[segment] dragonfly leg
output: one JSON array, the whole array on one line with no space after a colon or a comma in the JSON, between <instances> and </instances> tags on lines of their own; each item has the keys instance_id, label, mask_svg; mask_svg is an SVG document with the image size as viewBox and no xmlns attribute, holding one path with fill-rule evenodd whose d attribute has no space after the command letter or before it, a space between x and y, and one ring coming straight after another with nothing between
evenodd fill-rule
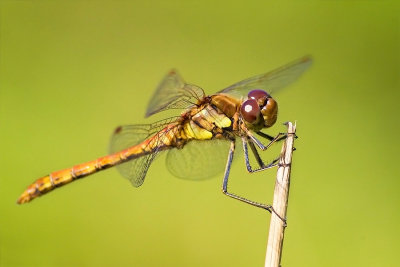
<instances>
[{"instance_id":1,"label":"dragonfly leg","mask_svg":"<svg viewBox=\"0 0 400 267\"><path fill-rule=\"evenodd\" d=\"M224 175L222 190L225 195L251 205L257 207L264 209L270 212L271 213L275 213L286 225L286 220L279 215L274 209L271 205L268 205L253 201L248 199L229 192L228 191L228 180L231 166L233 158L235 147L235 142L234 139L231 143L227 162Z\"/></svg>"},{"instance_id":2,"label":"dragonfly leg","mask_svg":"<svg viewBox=\"0 0 400 267\"><path fill-rule=\"evenodd\" d=\"M252 151L254 156L255 156L257 162L260 167L261 168L265 166L265 165L258 152L253 142L248 142L248 139L242 138L242 141L245 146L248 143ZM246 146L245 155L246 163L249 163L248 158L248 153L247 148Z\"/></svg>"},{"instance_id":3,"label":"dragonfly leg","mask_svg":"<svg viewBox=\"0 0 400 267\"><path fill-rule=\"evenodd\" d=\"M260 156L253 142L244 137L242 137L243 148L246 167L248 171L248 172L252 173L262 171L273 167L278 166L279 157L275 159L271 162L269 164L265 165ZM247 143L250 147L260 167L256 169L253 169L250 164L248 153Z\"/></svg>"},{"instance_id":4,"label":"dragonfly leg","mask_svg":"<svg viewBox=\"0 0 400 267\"><path fill-rule=\"evenodd\" d=\"M262 142L255 137L251 132L248 132L247 135L251 140L254 144L255 144L263 151L267 150L271 145L282 140L286 139L287 135L287 133L279 133L274 137L272 137L268 135L261 132L257 132L257 134L271 141L266 145L262 144Z\"/></svg>"},{"instance_id":5,"label":"dragonfly leg","mask_svg":"<svg viewBox=\"0 0 400 267\"><path fill-rule=\"evenodd\" d=\"M269 140L270 141L271 141L275 138L274 137L264 133L260 131L255 133L262 137Z\"/></svg>"},{"instance_id":6,"label":"dragonfly leg","mask_svg":"<svg viewBox=\"0 0 400 267\"><path fill-rule=\"evenodd\" d=\"M286 133L280 133L275 137L271 136L260 131L255 133L262 137L269 140L269 141L273 143L274 142L278 142L283 140L286 139L288 134ZM299 136L295 135L295 139L299 138L297 137ZM293 151L296 150L295 146L294 148L293 146ZM276 137L281 136L278 138ZM269 143L268 148L270 145Z\"/></svg>"},{"instance_id":7,"label":"dragonfly leg","mask_svg":"<svg viewBox=\"0 0 400 267\"><path fill-rule=\"evenodd\" d=\"M279 134L275 137L269 135L260 131L258 132L256 132L256 134L264 138L269 140L270 141L278 142L282 140L286 139L287 135L287 133L277 133Z\"/></svg>"},{"instance_id":8,"label":"dragonfly leg","mask_svg":"<svg viewBox=\"0 0 400 267\"><path fill-rule=\"evenodd\" d=\"M278 133L275 137L273 137L260 131L258 132L256 132L256 134L270 141L267 145L265 145L259 140L249 131L246 132L247 135L253 142L255 144L262 150L264 151L268 149L273 143L281 141L286 139L288 134L286 133L281 133L283 132ZM294 137L297 138L297 136Z\"/></svg>"}]
</instances>

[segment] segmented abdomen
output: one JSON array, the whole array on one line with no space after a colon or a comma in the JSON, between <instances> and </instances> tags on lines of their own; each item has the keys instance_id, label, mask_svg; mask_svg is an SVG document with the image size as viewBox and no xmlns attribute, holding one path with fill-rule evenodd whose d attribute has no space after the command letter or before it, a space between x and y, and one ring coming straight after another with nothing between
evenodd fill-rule
<instances>
[{"instance_id":1,"label":"segmented abdomen","mask_svg":"<svg viewBox=\"0 0 400 267\"><path fill-rule=\"evenodd\" d=\"M50 173L49 175L40 178L30 185L20 196L17 201L18 204L26 203L56 188L69 183L75 180L89 175L135 158L152 153L155 149L159 150L174 146L175 144L174 139L177 132L177 125L172 125L165 128L152 137L147 139L141 143L116 153L93 160L82 164L76 165L74 167Z\"/></svg>"}]
</instances>

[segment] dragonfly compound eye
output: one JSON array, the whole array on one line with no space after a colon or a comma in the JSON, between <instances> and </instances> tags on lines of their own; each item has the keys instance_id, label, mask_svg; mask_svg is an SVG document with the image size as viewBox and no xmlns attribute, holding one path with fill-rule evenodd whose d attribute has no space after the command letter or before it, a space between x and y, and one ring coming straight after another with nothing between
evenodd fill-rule
<instances>
[{"instance_id":1,"label":"dragonfly compound eye","mask_svg":"<svg viewBox=\"0 0 400 267\"><path fill-rule=\"evenodd\" d=\"M244 101L241 107L241 113L245 121L246 121L249 123L255 123L258 118L260 114L260 108L256 100L252 99L247 99L249 100Z\"/></svg>"},{"instance_id":2,"label":"dragonfly compound eye","mask_svg":"<svg viewBox=\"0 0 400 267\"><path fill-rule=\"evenodd\" d=\"M270 97L270 95L266 92L262 90L258 89L253 89L255 90L251 90L248 94L248 98L250 99L254 99L255 100L261 104L263 103L265 99Z\"/></svg>"}]
</instances>

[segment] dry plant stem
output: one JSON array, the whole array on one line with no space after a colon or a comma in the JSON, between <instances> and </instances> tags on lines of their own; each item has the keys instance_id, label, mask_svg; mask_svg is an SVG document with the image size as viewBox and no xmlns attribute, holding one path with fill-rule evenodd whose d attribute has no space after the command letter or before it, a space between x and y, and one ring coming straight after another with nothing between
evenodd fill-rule
<instances>
[{"instance_id":1,"label":"dry plant stem","mask_svg":"<svg viewBox=\"0 0 400 267\"><path fill-rule=\"evenodd\" d=\"M271 216L269 232L267 248L265 264L266 267L276 267L280 266L280 261L282 252L282 248L286 223L277 216L278 213L281 218L286 218L286 214L287 208L289 191L291 166L293 149L293 145L295 137L296 125L289 122L287 123L288 131L288 135L282 147L276 181L274 192L273 207L277 214L271 212Z\"/></svg>"}]
</instances>

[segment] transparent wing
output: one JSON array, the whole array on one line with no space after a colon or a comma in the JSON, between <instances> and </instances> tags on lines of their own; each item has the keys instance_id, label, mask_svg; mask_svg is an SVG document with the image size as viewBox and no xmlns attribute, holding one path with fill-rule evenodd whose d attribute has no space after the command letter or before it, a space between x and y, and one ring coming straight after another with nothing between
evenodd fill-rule
<instances>
[{"instance_id":1,"label":"transparent wing","mask_svg":"<svg viewBox=\"0 0 400 267\"><path fill-rule=\"evenodd\" d=\"M311 57L304 57L279 68L272 71L249 78L234 84L226 88L218 93L226 93L233 94L237 96L247 96L248 91L255 89L261 89L270 93L276 92L278 90L287 86L299 78L304 71L308 69L312 62Z\"/></svg>"},{"instance_id":2,"label":"transparent wing","mask_svg":"<svg viewBox=\"0 0 400 267\"><path fill-rule=\"evenodd\" d=\"M129 125L117 127L112 136L110 146L110 153L115 153L140 143L146 139L154 135L166 126L172 123L176 120L176 117L173 117L151 124ZM160 151L156 150L151 153L118 165L117 166L118 171L120 172L122 176L130 180L133 186L138 187L142 185L149 167L152 162ZM158 137L162 139L162 136Z\"/></svg>"},{"instance_id":3,"label":"transparent wing","mask_svg":"<svg viewBox=\"0 0 400 267\"><path fill-rule=\"evenodd\" d=\"M167 155L166 162L167 167L170 173L179 178L191 180L201 180L213 177L213 176L224 171L229 150L229 141L222 139L211 139L213 140L192 141L188 142L182 149L177 149L175 148L169 151Z\"/></svg>"},{"instance_id":4,"label":"transparent wing","mask_svg":"<svg viewBox=\"0 0 400 267\"><path fill-rule=\"evenodd\" d=\"M150 154L149 154L130 161L121 164L117 166L117 168L122 176L126 178L131 182L134 187L140 187L143 183L150 165L158 153L159 152L155 152Z\"/></svg>"},{"instance_id":5,"label":"transparent wing","mask_svg":"<svg viewBox=\"0 0 400 267\"><path fill-rule=\"evenodd\" d=\"M147 117L159 112L169 109L182 109L187 108L192 105L196 104L198 100L204 97L204 91L199 87L185 83L181 76L175 70L171 70L166 76L159 85L149 103L145 116Z\"/></svg>"}]
</instances>

